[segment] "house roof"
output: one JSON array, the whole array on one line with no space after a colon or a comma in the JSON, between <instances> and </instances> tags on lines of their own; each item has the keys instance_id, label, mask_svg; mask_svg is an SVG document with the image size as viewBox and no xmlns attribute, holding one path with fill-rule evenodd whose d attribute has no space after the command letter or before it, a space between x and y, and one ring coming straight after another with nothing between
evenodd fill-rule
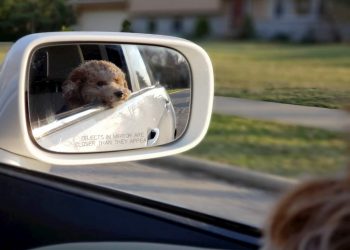
<instances>
[{"instance_id":1,"label":"house roof","mask_svg":"<svg viewBox=\"0 0 350 250\"><path fill-rule=\"evenodd\" d=\"M119 3L125 3L128 1L126 0L69 0L68 3L73 5L86 4L102 4Z\"/></svg>"},{"instance_id":2,"label":"house roof","mask_svg":"<svg viewBox=\"0 0 350 250\"><path fill-rule=\"evenodd\" d=\"M194 13L198 14L205 13L215 13L220 12L222 7L221 0L175 0L177 1L171 0L129 0L129 10L131 14L142 14L146 15L157 14L157 13L162 14L167 14L165 13L181 15L188 13Z\"/></svg>"},{"instance_id":3,"label":"house roof","mask_svg":"<svg viewBox=\"0 0 350 250\"><path fill-rule=\"evenodd\" d=\"M69 4L75 7L75 12L80 13L86 11L108 10L118 10L127 11L128 7L128 0L68 0L68 4Z\"/></svg>"},{"instance_id":4,"label":"house roof","mask_svg":"<svg viewBox=\"0 0 350 250\"><path fill-rule=\"evenodd\" d=\"M222 12L223 8L223 2L228 0L160 0L68 0L68 3L72 5L77 7L78 10L84 9L107 8L119 6L120 7L132 15L140 16L144 15L145 16L150 15L154 16L156 15L160 16L169 15L177 15L179 16L189 14L205 15L208 14L216 14Z\"/></svg>"}]
</instances>

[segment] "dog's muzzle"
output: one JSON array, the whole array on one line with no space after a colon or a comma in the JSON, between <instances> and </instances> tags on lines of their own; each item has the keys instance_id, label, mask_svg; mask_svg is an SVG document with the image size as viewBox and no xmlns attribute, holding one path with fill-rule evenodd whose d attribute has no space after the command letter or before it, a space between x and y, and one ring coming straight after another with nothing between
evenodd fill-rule
<instances>
[{"instance_id":1,"label":"dog's muzzle","mask_svg":"<svg viewBox=\"0 0 350 250\"><path fill-rule=\"evenodd\" d=\"M124 93L121 91L118 91L114 92L114 94L117 98L121 98L122 97Z\"/></svg>"}]
</instances>

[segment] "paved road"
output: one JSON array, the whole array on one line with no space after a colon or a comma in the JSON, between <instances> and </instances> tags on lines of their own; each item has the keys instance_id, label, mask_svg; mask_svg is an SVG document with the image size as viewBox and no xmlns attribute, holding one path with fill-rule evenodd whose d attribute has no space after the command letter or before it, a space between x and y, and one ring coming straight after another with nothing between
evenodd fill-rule
<instances>
[{"instance_id":1,"label":"paved road","mask_svg":"<svg viewBox=\"0 0 350 250\"><path fill-rule=\"evenodd\" d=\"M215 96L214 101L214 113L229 115L235 115L243 117L279 122L297 125L300 125L319 128L336 131L344 131L350 124L350 116L343 111L331 109L285 104L261 101Z\"/></svg>"},{"instance_id":2,"label":"paved road","mask_svg":"<svg viewBox=\"0 0 350 250\"><path fill-rule=\"evenodd\" d=\"M214 179L198 175L191 174L146 166L139 162L131 162L109 165L74 167L52 167L51 172L55 174L124 191L130 193L190 209L236 221L258 226L262 225L266 217L270 207L276 199L276 194L228 183Z\"/></svg>"},{"instance_id":3,"label":"paved road","mask_svg":"<svg viewBox=\"0 0 350 250\"><path fill-rule=\"evenodd\" d=\"M176 125L178 133L177 136L180 136L184 131L187 125L188 120L190 111L190 106L191 96L190 89L186 89L173 93L169 95L172 101L176 115Z\"/></svg>"}]
</instances>

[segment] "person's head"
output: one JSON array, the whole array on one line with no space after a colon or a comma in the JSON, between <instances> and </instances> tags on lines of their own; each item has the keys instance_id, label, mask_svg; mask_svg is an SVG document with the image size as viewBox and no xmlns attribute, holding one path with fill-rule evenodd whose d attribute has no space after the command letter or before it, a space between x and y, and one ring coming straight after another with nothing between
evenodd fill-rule
<instances>
[{"instance_id":1,"label":"person's head","mask_svg":"<svg viewBox=\"0 0 350 250\"><path fill-rule=\"evenodd\" d=\"M340 179L327 179L311 181L300 185L294 190L285 196L277 205L264 234L264 250L346 250L350 249L350 178L344 178Z\"/></svg>"}]
</instances>

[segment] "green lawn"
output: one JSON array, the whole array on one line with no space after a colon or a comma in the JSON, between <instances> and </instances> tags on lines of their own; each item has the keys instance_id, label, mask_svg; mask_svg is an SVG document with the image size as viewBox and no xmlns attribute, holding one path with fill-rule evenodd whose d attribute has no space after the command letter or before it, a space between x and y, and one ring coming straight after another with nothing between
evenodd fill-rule
<instances>
[{"instance_id":1,"label":"green lawn","mask_svg":"<svg viewBox=\"0 0 350 250\"><path fill-rule=\"evenodd\" d=\"M275 123L228 116L213 115L210 128L206 137L200 145L186 153L191 156L203 158L210 160L229 164L268 173L291 177L295 177L307 175L324 175L336 172L345 165L346 157L346 144L339 133L331 132L323 130L289 125L283 125Z\"/></svg>"},{"instance_id":2,"label":"green lawn","mask_svg":"<svg viewBox=\"0 0 350 250\"><path fill-rule=\"evenodd\" d=\"M254 43L219 42L208 42L201 44L209 54L213 62L215 75L215 91L216 95L228 96L262 100L321 107L338 108L349 102L350 90L350 45L301 45ZM2 61L5 53L8 50L10 43L0 43L0 62Z\"/></svg>"},{"instance_id":3,"label":"green lawn","mask_svg":"<svg viewBox=\"0 0 350 250\"><path fill-rule=\"evenodd\" d=\"M253 43L215 42L201 43L209 54L213 62L215 77L215 94L219 95L254 99L313 106L333 108L338 108L342 106L347 102L350 95L350 45L300 45Z\"/></svg>"},{"instance_id":4,"label":"green lawn","mask_svg":"<svg viewBox=\"0 0 350 250\"><path fill-rule=\"evenodd\" d=\"M10 43L1 43L0 41L0 64L1 64L5 56L11 45Z\"/></svg>"}]
</instances>

